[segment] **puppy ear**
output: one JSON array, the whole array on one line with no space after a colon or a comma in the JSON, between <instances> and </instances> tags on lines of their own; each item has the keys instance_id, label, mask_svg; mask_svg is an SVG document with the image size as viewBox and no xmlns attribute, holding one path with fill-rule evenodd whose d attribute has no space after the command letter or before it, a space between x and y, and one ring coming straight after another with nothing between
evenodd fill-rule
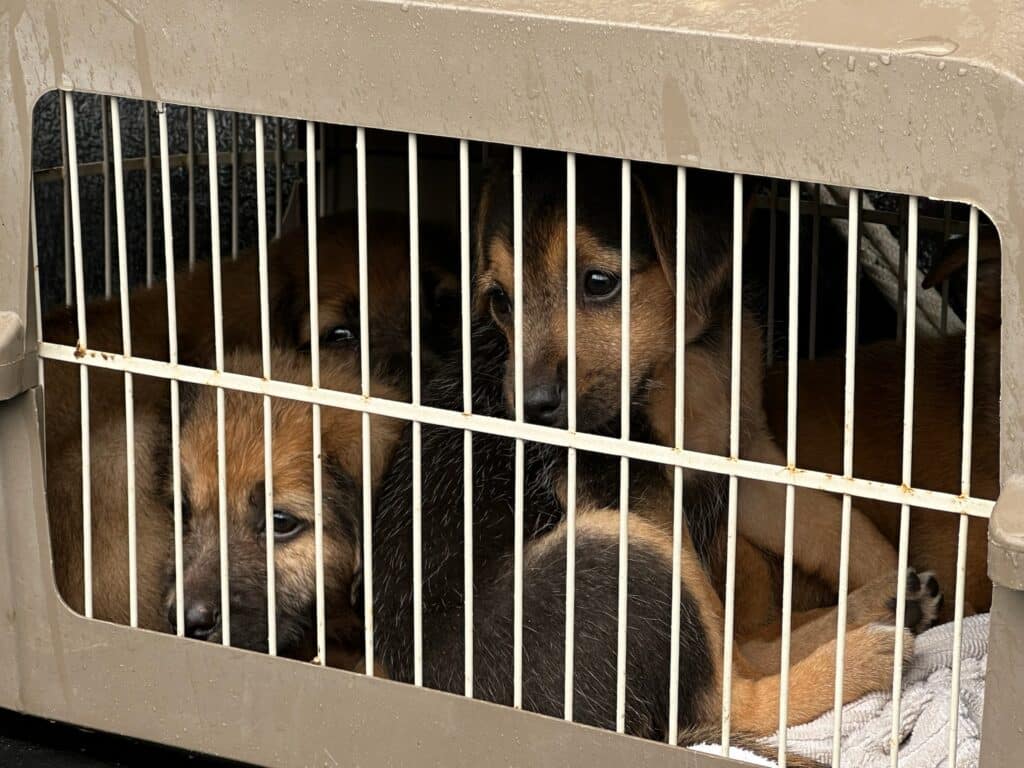
<instances>
[{"instance_id":1,"label":"puppy ear","mask_svg":"<svg viewBox=\"0 0 1024 768\"><path fill-rule=\"evenodd\" d=\"M998 235L994 232L979 236L978 251L976 319L981 328L989 330L999 329L1001 316L1000 298L1001 270L1001 253ZM924 288L939 287L945 280L958 279L965 281L969 254L969 242L967 236L951 239L944 244L941 255L921 283Z\"/></svg>"},{"instance_id":2,"label":"puppy ear","mask_svg":"<svg viewBox=\"0 0 1024 768\"><path fill-rule=\"evenodd\" d=\"M478 318L486 316L488 312L488 306L476 283L482 273L487 270L489 263L488 247L491 239L499 230L510 229L512 213L511 202L512 168L510 159L503 154L489 156L483 172L484 179L480 189L474 219L473 245L474 255L473 315Z\"/></svg>"}]
</instances>

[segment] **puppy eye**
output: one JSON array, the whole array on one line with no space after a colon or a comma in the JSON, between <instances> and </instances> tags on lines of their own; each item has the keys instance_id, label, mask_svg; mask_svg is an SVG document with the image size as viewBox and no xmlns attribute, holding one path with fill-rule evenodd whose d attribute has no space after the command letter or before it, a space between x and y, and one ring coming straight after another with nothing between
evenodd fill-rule
<instances>
[{"instance_id":1,"label":"puppy eye","mask_svg":"<svg viewBox=\"0 0 1024 768\"><path fill-rule=\"evenodd\" d=\"M491 310L497 320L504 321L511 315L512 309L511 303L505 291L500 287L495 287L490 290L488 294Z\"/></svg>"},{"instance_id":2,"label":"puppy eye","mask_svg":"<svg viewBox=\"0 0 1024 768\"><path fill-rule=\"evenodd\" d=\"M275 510L273 514L274 526L274 536L276 541L284 541L293 537L304 527L303 522L286 512L281 510Z\"/></svg>"},{"instance_id":3,"label":"puppy eye","mask_svg":"<svg viewBox=\"0 0 1024 768\"><path fill-rule=\"evenodd\" d=\"M620 286L620 281L619 276L608 272L597 270L591 270L586 273L584 277L584 287L585 295L590 298L601 299L607 299L617 294Z\"/></svg>"},{"instance_id":4,"label":"puppy eye","mask_svg":"<svg viewBox=\"0 0 1024 768\"><path fill-rule=\"evenodd\" d=\"M343 326L336 326L327 330L321 337L321 343L326 345L339 346L348 346L356 344L358 340L357 334L353 329Z\"/></svg>"}]
</instances>

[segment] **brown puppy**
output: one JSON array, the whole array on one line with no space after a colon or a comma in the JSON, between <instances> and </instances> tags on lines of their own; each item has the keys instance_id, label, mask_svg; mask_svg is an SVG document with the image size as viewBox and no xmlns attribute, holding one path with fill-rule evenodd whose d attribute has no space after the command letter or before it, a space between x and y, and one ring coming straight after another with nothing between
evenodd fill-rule
<instances>
[{"instance_id":1,"label":"brown puppy","mask_svg":"<svg viewBox=\"0 0 1024 768\"><path fill-rule=\"evenodd\" d=\"M272 439L277 641L279 654L309 660L315 653L315 614L316 596L312 438L312 405L274 397ZM227 532L230 594L230 638L232 646L265 651L267 647L267 596L263 397L229 390L225 403ZM337 652L328 661L351 668L362 652L361 575L362 467L361 414L336 408L322 410L323 504L323 541L327 629ZM213 387L196 387L182 427L182 467L184 524L184 634L189 637L214 641L222 639L216 391ZM359 392L359 368L347 355L334 352L321 357L321 387L340 391ZM402 428L399 421L371 417L371 466L374 484L382 473ZM310 357L298 352L275 350L271 366L275 380L304 384L310 383ZM262 375L262 360L257 353L238 352L231 357L232 370L258 377ZM176 625L175 586L172 564L165 594L168 622ZM403 393L378 380L378 395L398 399Z\"/></svg>"},{"instance_id":2,"label":"brown puppy","mask_svg":"<svg viewBox=\"0 0 1024 768\"><path fill-rule=\"evenodd\" d=\"M119 372L89 370L90 389L94 616L127 624L129 618L124 413L124 382ZM47 479L55 568L62 596L77 610L83 609L83 553L79 371L77 365L48 361L45 368ZM169 471L169 387L165 380L134 376L137 505L139 517L140 621L149 628L167 628L159 594L145 585L158 584L172 539L171 520L162 502L153 509L149 491L161 483L160 474ZM409 292L406 220L390 216L369 217L370 354L372 364L403 374L409 366ZM338 217L323 220L318 230L321 346L350 355L358 366L359 312L358 265L354 224ZM268 256L272 338L286 347L309 344L307 252L304 231L294 230L270 244ZM179 357L182 363L208 366L214 349L210 265L199 264L194 272L176 275ZM223 263L225 348L260 342L259 290L256 253L251 251ZM168 360L166 286L158 285L131 293L132 356ZM445 307L445 290L451 285L445 269L443 239L424 238L424 307L424 366L429 367L432 349L443 349L452 339L430 324ZM120 301L92 301L87 308L88 348L118 353L122 351ZM76 344L75 310L61 307L44 320L44 338L51 342Z\"/></svg>"},{"instance_id":3,"label":"brown puppy","mask_svg":"<svg viewBox=\"0 0 1024 768\"><path fill-rule=\"evenodd\" d=\"M690 171L687 207L685 448L722 456L729 454L731 335L731 177ZM630 367L635 439L671 445L674 432L675 209L672 173L634 166L632 183ZM620 164L583 157L577 160L577 417L579 430L618 435L620 371ZM527 152L524 161L524 204L523 337L526 420L553 426L565 426L566 312L565 157ZM513 279L512 182L508 169L498 169L484 186L477 219L476 250L477 268L476 305L479 315L490 314L511 341L513 337ZM785 459L770 433L762 407L763 341L753 315L743 310L740 371L740 458L785 466ZM837 582L840 533L840 499L824 493L799 488L796 494L795 563L834 588ZM687 470L684 480L684 504L696 548L722 588L724 568L725 477ZM785 485L740 480L738 486L738 531L750 545L774 553L783 552ZM855 589L896 568L896 551L863 514L854 509L850 582ZM758 626L771 617L767 608L760 616L737 616L737 627ZM510 355L505 375L510 408L514 370ZM602 505L617 499L617 489L605 481ZM587 492L600 491L599 484L583 479ZM757 561L755 549L745 546L739 552Z\"/></svg>"},{"instance_id":4,"label":"brown puppy","mask_svg":"<svg viewBox=\"0 0 1024 768\"><path fill-rule=\"evenodd\" d=\"M913 459L911 477L914 488L958 494L961 490L962 411L965 340L962 333L940 338L918 339L915 352ZM858 349L856 363L854 437L854 474L859 478L901 484L905 348L902 342L886 341ZM999 246L994 236L979 242L979 258L971 481L971 495L995 500L999 489ZM802 467L837 473L842 468L844 359L832 358L801 362L798 377L798 461ZM959 516L911 508L909 559L918 567L935 571L941 584L955 585ZM968 522L966 613L989 610L992 586L987 576L987 522L973 516ZM786 370L776 366L766 377L765 404L772 430L785 430ZM857 503L894 544L898 542L900 517L898 505L863 499ZM924 282L926 288L955 273L966 261L966 240L958 242ZM944 621L952 619L953 605L949 600L939 616Z\"/></svg>"}]
</instances>

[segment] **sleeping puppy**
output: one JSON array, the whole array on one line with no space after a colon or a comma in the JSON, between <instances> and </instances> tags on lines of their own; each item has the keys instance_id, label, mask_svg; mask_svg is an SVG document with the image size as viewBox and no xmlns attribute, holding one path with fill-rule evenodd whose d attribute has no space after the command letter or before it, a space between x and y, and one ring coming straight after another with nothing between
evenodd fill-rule
<instances>
[{"instance_id":1,"label":"sleeping puppy","mask_svg":"<svg viewBox=\"0 0 1024 768\"><path fill-rule=\"evenodd\" d=\"M308 660L316 654L316 584L312 442L312 405L274 397L272 404L272 531L274 550L277 642L278 654ZM263 396L228 390L225 397L227 534L230 636L231 646L266 651L268 646L267 601L267 528ZM361 569L362 483L361 413L335 408L323 408L321 425L323 468L323 535L325 618L332 647L328 663L351 668L362 653ZM187 637L218 642L223 638L224 621L221 591L216 389L204 386L192 388L183 423L181 447L184 538L184 633ZM359 369L348 356L335 352L321 355L321 388L347 392L359 392ZM382 474L402 427L393 419L371 417L371 474L375 484ZM310 357L293 351L274 349L272 367L274 380L302 384L310 383ZM262 362L258 353L240 352L231 357L232 370L261 378ZM166 616L172 630L177 626L173 561L165 585ZM383 379L374 380L377 395L399 400L404 393Z\"/></svg>"},{"instance_id":2,"label":"sleeping puppy","mask_svg":"<svg viewBox=\"0 0 1024 768\"><path fill-rule=\"evenodd\" d=\"M425 686L449 692L463 691L464 657L464 438L461 430L422 425L422 681ZM515 441L481 432L473 435L472 509L474 698L505 704L513 704L513 617L515 517ZM556 470L565 457L548 447L527 442L524 453L522 708L557 717L563 713L567 531L556 487ZM657 740L667 735L673 577L671 544L662 527L650 521L665 518L665 497L650 493L629 520L625 731ZM574 721L609 729L616 726L617 656L618 512L582 503L578 511L576 536ZM414 681L413 544L412 518L413 450L408 429L376 495L373 523L375 657L395 681ZM680 588L680 633L679 728L689 733L705 732L720 722L723 652L722 603L687 534L683 541ZM851 594L844 693L849 699L891 686L894 643L893 611L896 575L892 570ZM834 673L835 612L830 630L821 624L794 631L790 723L805 722L832 707L832 687L821 683ZM735 646L731 717L735 730L754 737L773 733L778 726L779 675L761 673L758 660ZM472 367L473 413L507 418L502 366L507 352L505 335L484 321L475 328ZM908 622L915 631L929 625L940 596L934 578L908 578ZM424 405L462 410L462 393L459 360L441 371L424 392ZM779 653L777 645L752 649L756 656ZM906 652L910 653L914 640L908 630Z\"/></svg>"},{"instance_id":3,"label":"sleeping puppy","mask_svg":"<svg viewBox=\"0 0 1024 768\"><path fill-rule=\"evenodd\" d=\"M915 351L914 410L912 484L914 488L960 494L965 340L963 333L936 338L918 338ZM854 475L859 478L901 484L905 348L902 342L888 341L857 348L856 361L854 436ZM972 451L970 492L974 496L995 500L999 490L999 387L1000 269L998 240L993 235L979 241L979 253ZM844 362L840 357L801 361L798 376L798 465L826 472L842 471ZM959 515L911 508L909 558L915 565L935 572L943 585L956 584ZM972 516L968 524L965 613L988 611L992 586L987 576L987 521ZM786 367L777 365L766 376L765 405L771 427L778 435L786 426ZM899 541L900 506L861 498L857 503L894 544ZM926 289L963 270L968 256L966 239L954 242L923 283ZM945 604L939 618L943 621L952 619L954 605Z\"/></svg>"}]
</instances>

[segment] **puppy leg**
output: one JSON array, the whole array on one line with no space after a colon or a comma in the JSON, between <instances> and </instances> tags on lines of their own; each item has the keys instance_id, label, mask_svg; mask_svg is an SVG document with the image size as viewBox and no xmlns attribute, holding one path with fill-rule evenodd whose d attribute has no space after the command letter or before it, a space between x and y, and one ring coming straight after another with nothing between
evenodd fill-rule
<instances>
[{"instance_id":1,"label":"puppy leg","mask_svg":"<svg viewBox=\"0 0 1024 768\"><path fill-rule=\"evenodd\" d=\"M873 624L895 624L897 575L895 571L851 593L848 598L846 628L850 630ZM912 567L907 574L904 626L916 635L933 626L942 607L944 599L938 582L932 573L926 572L919 574ZM794 625L791 633L790 654L791 663L810 656L822 643L836 639L838 610L834 608L803 612L801 624L797 625L798 614L794 616ZM778 672L781 649L781 628L776 625L768 629L758 638L744 642L741 646L743 654L753 667L764 674ZM774 637L769 633L774 629Z\"/></svg>"},{"instance_id":2,"label":"puppy leg","mask_svg":"<svg viewBox=\"0 0 1024 768\"><path fill-rule=\"evenodd\" d=\"M838 561L841 539L842 503L839 497L810 489L797 489L795 499L794 564L805 572L816 575L833 588L838 588ZM784 522L786 490L784 484L741 480L739 484L738 531L757 546L780 555L784 553ZM853 590L873 581L878 574L894 571L897 565L897 552L866 515L853 507L851 513L849 586ZM766 430L759 430L742 453L743 457L766 463L785 465L785 457Z\"/></svg>"}]
</instances>

